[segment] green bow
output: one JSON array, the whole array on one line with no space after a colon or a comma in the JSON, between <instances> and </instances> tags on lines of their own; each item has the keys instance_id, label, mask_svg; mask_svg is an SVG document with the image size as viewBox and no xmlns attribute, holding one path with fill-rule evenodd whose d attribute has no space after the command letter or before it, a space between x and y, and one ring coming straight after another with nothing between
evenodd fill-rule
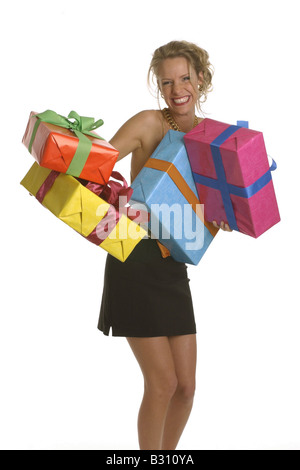
<instances>
[{"instance_id":1,"label":"green bow","mask_svg":"<svg viewBox=\"0 0 300 470\"><path fill-rule=\"evenodd\" d=\"M91 131L96 129L103 125L104 123L102 119L95 122L94 118L80 116L79 114L74 111L70 112L67 118L50 110L45 111L45 112L35 115L37 119L31 138L28 149L31 154L33 144L39 125L43 122L66 128L74 132L74 134L79 138L78 146L75 154L66 172L66 173L76 177L79 177L85 165L92 148L92 142L85 136L87 135L99 139L104 140L104 139Z\"/></svg>"}]
</instances>

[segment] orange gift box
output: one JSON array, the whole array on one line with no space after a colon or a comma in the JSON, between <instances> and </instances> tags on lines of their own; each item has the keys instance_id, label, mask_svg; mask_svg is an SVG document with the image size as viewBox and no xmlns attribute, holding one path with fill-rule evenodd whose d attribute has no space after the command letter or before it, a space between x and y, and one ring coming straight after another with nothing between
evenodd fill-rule
<instances>
[{"instance_id":1,"label":"orange gift box","mask_svg":"<svg viewBox=\"0 0 300 470\"><path fill-rule=\"evenodd\" d=\"M76 112L71 112L68 119L61 116L52 111L46 111L45 113L39 114L31 112L25 133L22 141L35 159L41 166L100 184L106 184L110 177L119 154L117 150L107 142L99 136L91 131L103 124L102 119L95 123L93 118L87 118L79 116Z\"/></svg>"}]
</instances>

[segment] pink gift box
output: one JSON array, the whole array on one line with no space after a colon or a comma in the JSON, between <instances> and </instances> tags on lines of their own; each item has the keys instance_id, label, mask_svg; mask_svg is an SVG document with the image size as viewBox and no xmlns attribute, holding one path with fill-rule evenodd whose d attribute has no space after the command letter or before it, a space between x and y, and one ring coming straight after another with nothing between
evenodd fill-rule
<instances>
[{"instance_id":1,"label":"pink gift box","mask_svg":"<svg viewBox=\"0 0 300 470\"><path fill-rule=\"evenodd\" d=\"M276 199L271 173L276 167L275 161L270 170L270 167L262 133L242 127L227 124L209 119L204 119L201 123L184 137L185 142L195 181L200 201L204 204L205 214L205 219L209 222L216 220L218 224L223 220L233 229L256 238L280 221L280 216Z\"/></svg>"}]
</instances>

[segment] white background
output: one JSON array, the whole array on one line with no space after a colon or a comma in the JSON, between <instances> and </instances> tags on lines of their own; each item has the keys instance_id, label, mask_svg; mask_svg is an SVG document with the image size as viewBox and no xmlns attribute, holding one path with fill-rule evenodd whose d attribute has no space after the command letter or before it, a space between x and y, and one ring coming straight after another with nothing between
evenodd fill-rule
<instances>
[{"instance_id":1,"label":"white background","mask_svg":"<svg viewBox=\"0 0 300 470\"><path fill-rule=\"evenodd\" d=\"M54 110L65 115L74 108L79 114L105 119L100 134L109 140L125 120L141 110L157 108L157 103L147 89L146 77L153 50L173 39L193 41L208 50L215 69L214 90L204 107L207 117L235 124L237 119L249 120L251 128L263 131L268 151L279 164L273 178L283 221L256 240L237 233L219 235L198 267L189 267L198 327L198 388L193 412L178 449L300 449L299 306L299 211L298 207L299 113L299 42L297 0L272 0L148 1L55 1L28 0L3 2L1 8L1 224L0 422L0 449L108 449L138 449L136 419L143 389L142 376L125 339L104 337L97 328L106 253L87 242L44 209L18 184L34 161L21 142L30 111ZM128 178L130 160L128 156L117 168Z\"/></svg>"}]
</instances>

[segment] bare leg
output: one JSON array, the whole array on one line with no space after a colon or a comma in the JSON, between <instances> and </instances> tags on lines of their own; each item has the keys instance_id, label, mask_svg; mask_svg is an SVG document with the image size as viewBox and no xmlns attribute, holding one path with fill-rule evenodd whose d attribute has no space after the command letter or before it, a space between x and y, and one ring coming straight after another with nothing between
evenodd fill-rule
<instances>
[{"instance_id":1,"label":"bare leg","mask_svg":"<svg viewBox=\"0 0 300 470\"><path fill-rule=\"evenodd\" d=\"M144 376L145 386L144 395L139 414L138 423L140 450L161 450L166 417L170 402L177 388L177 380L173 358L170 343L167 337L156 337L154 338L127 338L128 341L138 361Z\"/></svg>"},{"instance_id":2,"label":"bare leg","mask_svg":"<svg viewBox=\"0 0 300 470\"><path fill-rule=\"evenodd\" d=\"M196 363L197 357L196 335L188 335L186 336L169 337L169 341L175 366L176 375L178 381L178 385L175 393L171 400L166 419L163 438L162 450L175 450L192 410L195 388Z\"/></svg>"}]
</instances>

